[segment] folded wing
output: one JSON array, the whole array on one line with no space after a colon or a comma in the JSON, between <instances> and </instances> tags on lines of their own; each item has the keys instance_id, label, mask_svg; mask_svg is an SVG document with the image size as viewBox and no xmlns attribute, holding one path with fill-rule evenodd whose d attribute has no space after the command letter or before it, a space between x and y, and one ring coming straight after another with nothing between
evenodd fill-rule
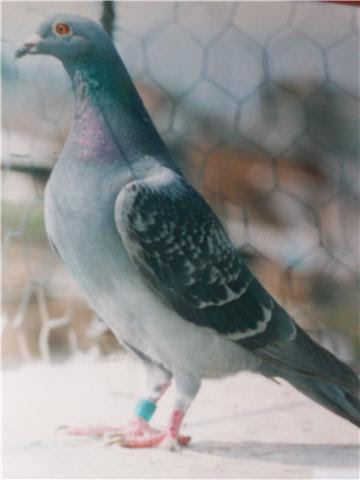
<instances>
[{"instance_id":1,"label":"folded wing","mask_svg":"<svg viewBox=\"0 0 360 480\"><path fill-rule=\"evenodd\" d=\"M268 293L252 275L242 261L217 218L203 199L181 176L161 166L157 173L142 180L136 180L122 190L118 197L115 208L116 225L128 252L137 268L160 297L173 307L184 319L201 327L211 328L219 334L252 349L276 340L289 338L294 334L295 326L291 320Z\"/></svg>"}]
</instances>

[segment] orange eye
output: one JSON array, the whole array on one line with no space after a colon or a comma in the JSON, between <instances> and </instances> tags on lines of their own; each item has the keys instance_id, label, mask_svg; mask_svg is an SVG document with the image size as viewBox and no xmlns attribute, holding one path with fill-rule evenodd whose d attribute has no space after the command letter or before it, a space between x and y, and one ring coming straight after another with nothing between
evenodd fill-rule
<instances>
[{"instance_id":1,"label":"orange eye","mask_svg":"<svg viewBox=\"0 0 360 480\"><path fill-rule=\"evenodd\" d=\"M66 35L70 33L70 27L65 23L57 23L55 26L55 30L57 34L62 35Z\"/></svg>"}]
</instances>

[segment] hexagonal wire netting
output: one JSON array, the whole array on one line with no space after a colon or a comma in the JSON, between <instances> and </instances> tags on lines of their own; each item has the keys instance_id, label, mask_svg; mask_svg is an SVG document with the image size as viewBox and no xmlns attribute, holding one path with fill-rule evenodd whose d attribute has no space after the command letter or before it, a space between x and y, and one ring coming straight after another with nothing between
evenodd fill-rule
<instances>
[{"instance_id":1,"label":"hexagonal wire netting","mask_svg":"<svg viewBox=\"0 0 360 480\"><path fill-rule=\"evenodd\" d=\"M48 248L44 231L42 208L44 186L69 129L72 107L70 84L57 60L40 56L14 61L14 49L49 15L56 12L78 13L103 22L107 27L157 126L185 175L215 209L250 267L276 297L304 327L347 362L355 364L358 345L358 315L359 137L359 52L358 9L352 6L306 2L145 2L27 2L3 3L3 82L3 141L2 160L3 196L3 347L5 366L40 357L47 359L63 358L78 350L93 348L104 353L114 350L112 337L82 301L77 289Z\"/></svg>"}]
</instances>

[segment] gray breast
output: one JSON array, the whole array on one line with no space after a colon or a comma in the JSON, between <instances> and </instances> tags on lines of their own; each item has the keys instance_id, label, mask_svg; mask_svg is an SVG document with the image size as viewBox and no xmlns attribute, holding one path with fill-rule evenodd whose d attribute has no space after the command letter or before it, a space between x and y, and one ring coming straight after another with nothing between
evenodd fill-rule
<instances>
[{"instance_id":1,"label":"gray breast","mask_svg":"<svg viewBox=\"0 0 360 480\"><path fill-rule=\"evenodd\" d=\"M128 179L128 175L121 174L118 170L112 172L110 168L95 172L93 165L81 166L75 166L66 168L55 168L47 185L45 199L45 214L46 228L49 238L65 265L77 282L88 298L94 296L100 290L109 290L114 280L125 266L129 269L129 262L120 237L116 229L114 218L114 207L116 196Z\"/></svg>"}]
</instances>

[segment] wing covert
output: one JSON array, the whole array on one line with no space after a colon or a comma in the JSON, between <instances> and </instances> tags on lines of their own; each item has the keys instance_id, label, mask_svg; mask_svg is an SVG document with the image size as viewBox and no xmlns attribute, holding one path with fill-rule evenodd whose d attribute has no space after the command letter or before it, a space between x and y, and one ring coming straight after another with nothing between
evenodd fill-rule
<instances>
[{"instance_id":1,"label":"wing covert","mask_svg":"<svg viewBox=\"0 0 360 480\"><path fill-rule=\"evenodd\" d=\"M248 348L253 349L284 336L284 329L279 327L279 322L289 324L288 316L274 322L274 312L283 311L250 272L242 261L217 218L202 197L179 175L164 167L160 167L157 173L145 179L133 181L122 190L118 196L115 208L116 225L131 259L152 288L185 319L202 327L210 328L232 340L243 344ZM285 335L291 330L287 324Z\"/></svg>"}]
</instances>

